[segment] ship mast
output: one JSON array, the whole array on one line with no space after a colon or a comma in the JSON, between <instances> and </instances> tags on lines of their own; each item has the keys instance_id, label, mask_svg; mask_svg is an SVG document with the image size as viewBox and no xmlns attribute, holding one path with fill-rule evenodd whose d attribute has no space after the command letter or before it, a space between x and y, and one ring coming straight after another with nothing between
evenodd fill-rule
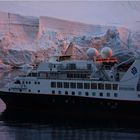
<instances>
[{"instance_id":1,"label":"ship mast","mask_svg":"<svg viewBox=\"0 0 140 140\"><path fill-rule=\"evenodd\" d=\"M10 13L8 13L8 28L9 26L8 30L9 34L11 29L10 28L11 21L10 20Z\"/></svg>"}]
</instances>

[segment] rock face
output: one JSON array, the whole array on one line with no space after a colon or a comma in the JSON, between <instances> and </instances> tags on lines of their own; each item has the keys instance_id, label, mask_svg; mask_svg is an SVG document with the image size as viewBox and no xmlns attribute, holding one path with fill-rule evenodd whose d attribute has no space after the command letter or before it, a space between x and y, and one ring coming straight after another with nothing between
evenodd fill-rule
<instances>
[{"instance_id":1,"label":"rock face","mask_svg":"<svg viewBox=\"0 0 140 140\"><path fill-rule=\"evenodd\" d=\"M75 48L74 53L77 58L86 57L86 50L90 47L96 48L99 52L105 46L111 47L114 53L121 50L125 50L129 48L139 47L138 45L140 41L139 38L140 35L139 32L135 33L131 33L128 29L121 27L108 26L92 25L69 21L54 18L46 17L38 17L40 18L32 17L27 17L15 14L7 13L0 12L0 57L1 65L3 64L15 66L16 65L21 65L26 63L31 64L37 61L41 61L56 53L61 50L61 52L58 52L63 54L69 45L73 44Z\"/></svg>"}]
</instances>

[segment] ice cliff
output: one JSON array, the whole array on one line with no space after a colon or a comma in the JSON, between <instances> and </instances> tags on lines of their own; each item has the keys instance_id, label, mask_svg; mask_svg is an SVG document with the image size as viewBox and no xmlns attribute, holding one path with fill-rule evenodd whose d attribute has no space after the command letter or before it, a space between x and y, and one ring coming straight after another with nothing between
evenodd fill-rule
<instances>
[{"instance_id":1,"label":"ice cliff","mask_svg":"<svg viewBox=\"0 0 140 140\"><path fill-rule=\"evenodd\" d=\"M95 47L100 51L101 47L107 46L111 47L115 53L116 53L122 50L127 50L131 48L139 48L140 38L139 40L140 34L139 32L132 33L130 30L123 27L106 26L96 25L91 25L75 22L58 19L54 18L46 17L38 17L40 18L32 17L28 17L15 14L0 12L0 63L2 67L16 66L26 64L32 64L37 61L41 61L56 53L59 48L63 51L60 52L63 53L70 44L74 45L76 49L74 51L77 57L85 57L85 51L90 47Z\"/></svg>"}]
</instances>

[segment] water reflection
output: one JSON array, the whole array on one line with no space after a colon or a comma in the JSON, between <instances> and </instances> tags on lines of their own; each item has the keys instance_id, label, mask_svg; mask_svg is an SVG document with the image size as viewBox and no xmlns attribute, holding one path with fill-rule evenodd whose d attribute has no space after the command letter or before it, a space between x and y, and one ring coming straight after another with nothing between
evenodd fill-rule
<instances>
[{"instance_id":1,"label":"water reflection","mask_svg":"<svg viewBox=\"0 0 140 140\"><path fill-rule=\"evenodd\" d=\"M140 121L134 121L136 120L130 121L132 122L122 120L122 121L100 120L90 120L84 121L74 120L70 120L66 118L57 118L57 116L52 118L46 117L48 116L42 116L45 114L31 114L24 112L5 112L0 114L0 140L47 140L61 140L65 139L70 140L94 140L119 140L123 139L132 140L139 140L140 138Z\"/></svg>"},{"instance_id":2,"label":"water reflection","mask_svg":"<svg viewBox=\"0 0 140 140\"><path fill-rule=\"evenodd\" d=\"M50 123L46 124L23 123L11 122L6 123L1 121L0 124L0 139L3 140L47 140L65 140L63 139L72 140L94 140L119 140L123 139L132 140L139 140L140 138L140 136L139 131L135 130L129 130L121 128L108 128L100 127L100 128L92 126L93 127L85 127L81 125L80 126L74 125L76 126L63 124L61 121L61 125L57 124Z\"/></svg>"}]
</instances>

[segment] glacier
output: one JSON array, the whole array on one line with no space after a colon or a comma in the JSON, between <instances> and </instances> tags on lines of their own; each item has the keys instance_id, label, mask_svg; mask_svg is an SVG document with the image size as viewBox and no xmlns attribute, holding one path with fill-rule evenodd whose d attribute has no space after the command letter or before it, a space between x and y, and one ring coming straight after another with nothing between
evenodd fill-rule
<instances>
[{"instance_id":1,"label":"glacier","mask_svg":"<svg viewBox=\"0 0 140 140\"><path fill-rule=\"evenodd\" d=\"M124 27L118 26L117 27L113 26L94 25L81 23L77 22L54 18L41 16L39 17L32 17L24 16L17 14L2 12L0 12L0 69L7 68L12 68L18 66L29 64L30 65L34 65L34 64L44 60L55 54L58 49L61 49L61 53L63 54L69 45L74 45L74 52L77 58L86 58L85 52L89 47L93 47L100 51L105 46L111 47L113 51L113 55L119 54L126 53L130 55L134 55L138 52L139 48L140 40L140 31L132 32L131 30Z\"/></svg>"}]
</instances>

